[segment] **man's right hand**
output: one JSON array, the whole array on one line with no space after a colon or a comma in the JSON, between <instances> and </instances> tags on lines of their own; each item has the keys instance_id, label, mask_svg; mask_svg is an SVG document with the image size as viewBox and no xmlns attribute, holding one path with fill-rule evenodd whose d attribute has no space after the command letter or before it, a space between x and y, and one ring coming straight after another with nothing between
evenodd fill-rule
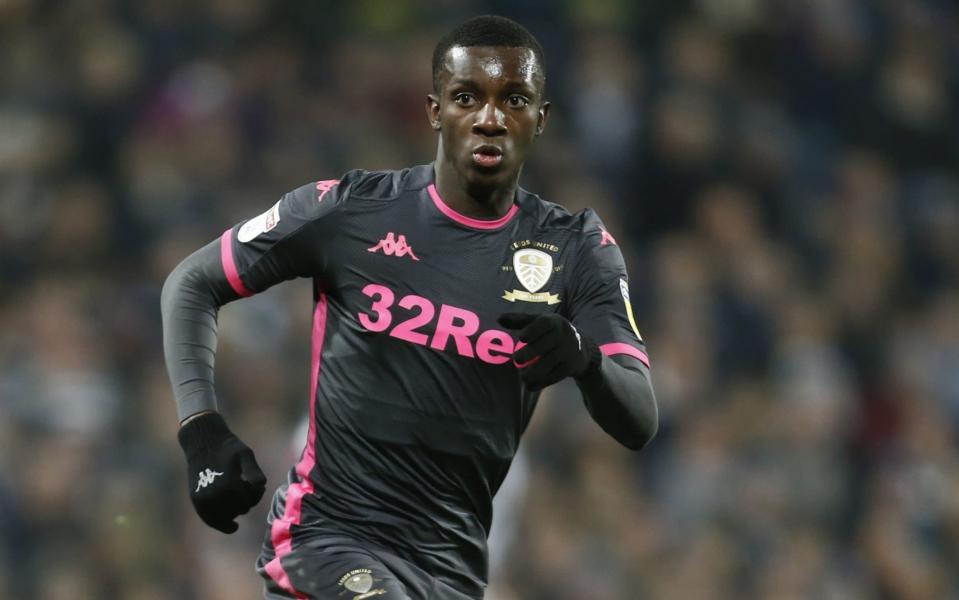
<instances>
[{"instance_id":1,"label":"man's right hand","mask_svg":"<svg viewBox=\"0 0 959 600\"><path fill-rule=\"evenodd\" d=\"M189 418L179 429L178 440L185 453L188 466L188 481L190 498L197 513L207 525L228 534L237 531L238 525L234 519L238 516L246 513L259 502L265 491L266 478L257 463L251 449L232 433L219 413L209 412Z\"/></svg>"}]
</instances>

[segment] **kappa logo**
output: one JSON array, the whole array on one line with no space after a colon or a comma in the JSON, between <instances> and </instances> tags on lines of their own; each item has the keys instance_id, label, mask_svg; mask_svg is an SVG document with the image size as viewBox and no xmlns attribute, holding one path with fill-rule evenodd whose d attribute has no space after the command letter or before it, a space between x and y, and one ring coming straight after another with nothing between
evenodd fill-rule
<instances>
[{"instance_id":1,"label":"kappa logo","mask_svg":"<svg viewBox=\"0 0 959 600\"><path fill-rule=\"evenodd\" d=\"M213 483L216 477L223 475L223 473L214 471L208 468L198 474L198 484L195 493L200 491L201 488L205 488Z\"/></svg>"},{"instance_id":2,"label":"kappa logo","mask_svg":"<svg viewBox=\"0 0 959 600\"><path fill-rule=\"evenodd\" d=\"M351 570L338 580L339 585L345 588L339 595L343 595L344 592L351 592L359 595L352 596L352 600L363 600L381 595L386 594L386 590L381 588L375 589L371 589L375 582L379 580L373 578L372 570L365 568Z\"/></svg>"},{"instance_id":3,"label":"kappa logo","mask_svg":"<svg viewBox=\"0 0 959 600\"><path fill-rule=\"evenodd\" d=\"M414 253L413 249L408 243L404 235L395 236L394 232L388 232L387 236L381 240L374 246L367 250L374 253L381 251L386 255L391 256L403 257L409 255L415 262L420 260Z\"/></svg>"},{"instance_id":4,"label":"kappa logo","mask_svg":"<svg viewBox=\"0 0 959 600\"><path fill-rule=\"evenodd\" d=\"M341 181L337 179L332 179L330 180L325 180L317 182L316 189L320 192L317 199L317 202L322 202L324 195Z\"/></svg>"},{"instance_id":5,"label":"kappa logo","mask_svg":"<svg viewBox=\"0 0 959 600\"><path fill-rule=\"evenodd\" d=\"M600 228L601 233L602 235L600 245L603 246L611 244L614 245L618 245L615 239L606 229Z\"/></svg>"}]
</instances>

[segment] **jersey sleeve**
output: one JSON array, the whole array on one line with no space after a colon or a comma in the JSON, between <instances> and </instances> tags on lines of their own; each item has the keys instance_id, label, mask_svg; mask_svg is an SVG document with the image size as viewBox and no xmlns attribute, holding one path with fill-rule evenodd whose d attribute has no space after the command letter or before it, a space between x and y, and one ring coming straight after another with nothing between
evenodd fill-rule
<instances>
[{"instance_id":1,"label":"jersey sleeve","mask_svg":"<svg viewBox=\"0 0 959 600\"><path fill-rule=\"evenodd\" d=\"M241 296L249 296L265 290L275 284L298 277L311 277L321 275L326 271L330 258L330 251L334 244L342 206L348 197L348 185L339 180L324 180L302 186L286 194L262 214L241 222L226 230L220 237L220 256L224 274L235 292Z\"/></svg>"},{"instance_id":2,"label":"jersey sleeve","mask_svg":"<svg viewBox=\"0 0 959 600\"><path fill-rule=\"evenodd\" d=\"M576 328L595 341L603 353L608 356L623 354L631 356L650 366L647 350L636 323L629 296L629 284L624 258L615 240L609 233L595 214L588 210L577 261L573 269L572 286L570 290L569 318Z\"/></svg>"}]
</instances>

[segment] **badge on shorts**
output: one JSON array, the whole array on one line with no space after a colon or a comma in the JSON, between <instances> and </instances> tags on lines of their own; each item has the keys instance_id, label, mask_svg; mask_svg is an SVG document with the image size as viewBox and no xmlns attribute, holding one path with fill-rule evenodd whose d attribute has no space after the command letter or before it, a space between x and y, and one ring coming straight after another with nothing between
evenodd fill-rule
<instances>
[{"instance_id":1,"label":"badge on shorts","mask_svg":"<svg viewBox=\"0 0 959 600\"><path fill-rule=\"evenodd\" d=\"M338 584L346 589L345 590L359 595L353 596L352 600L363 600L385 594L387 590L381 589L371 589L377 580L373 579L372 570L364 568L351 570L338 580Z\"/></svg>"}]
</instances>

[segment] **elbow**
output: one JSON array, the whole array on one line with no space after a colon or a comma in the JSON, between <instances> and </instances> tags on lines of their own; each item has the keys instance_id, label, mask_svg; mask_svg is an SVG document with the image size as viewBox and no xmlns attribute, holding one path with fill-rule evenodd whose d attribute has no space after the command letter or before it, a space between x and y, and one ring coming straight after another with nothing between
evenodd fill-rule
<instances>
[{"instance_id":1,"label":"elbow","mask_svg":"<svg viewBox=\"0 0 959 600\"><path fill-rule=\"evenodd\" d=\"M641 403L642 409L639 416L634 422L629 435L619 440L622 445L633 451L640 451L650 443L658 431L658 409L652 387L648 386Z\"/></svg>"},{"instance_id":2,"label":"elbow","mask_svg":"<svg viewBox=\"0 0 959 600\"><path fill-rule=\"evenodd\" d=\"M604 360L604 375L593 382L578 380L586 406L594 420L604 431L624 447L637 452L646 447L656 434L658 427L658 412L654 391L647 371L637 366L639 362L631 358L624 364L620 364L618 360Z\"/></svg>"},{"instance_id":3,"label":"elbow","mask_svg":"<svg viewBox=\"0 0 959 600\"><path fill-rule=\"evenodd\" d=\"M658 418L654 415L652 419L643 423L629 436L625 439L621 439L620 442L623 446L633 451L639 451L645 448L653 439L658 429Z\"/></svg>"},{"instance_id":4,"label":"elbow","mask_svg":"<svg viewBox=\"0 0 959 600\"><path fill-rule=\"evenodd\" d=\"M160 296L161 313L165 319L177 309L185 307L214 311L231 299L233 299L220 292L213 269L219 266L219 252L215 245L218 242L213 242L184 259L172 270L163 283Z\"/></svg>"},{"instance_id":5,"label":"elbow","mask_svg":"<svg viewBox=\"0 0 959 600\"><path fill-rule=\"evenodd\" d=\"M162 286L160 297L161 314L165 316L169 314L175 304L176 298L180 296L186 283L188 269L182 261L167 277Z\"/></svg>"},{"instance_id":6,"label":"elbow","mask_svg":"<svg viewBox=\"0 0 959 600\"><path fill-rule=\"evenodd\" d=\"M182 264L177 267L168 275L163 284L161 290L160 299L161 313L167 315L167 307L171 306L173 298L176 296L176 292L180 285L182 277L180 272Z\"/></svg>"},{"instance_id":7,"label":"elbow","mask_svg":"<svg viewBox=\"0 0 959 600\"><path fill-rule=\"evenodd\" d=\"M229 286L225 282L221 285L218 279L224 276L217 272L220 268L219 241L214 241L203 247L181 261L166 278L163 284L160 297L161 311L164 316L170 315L174 308L187 303L191 306L204 309L218 308L233 298L225 291Z\"/></svg>"}]
</instances>

